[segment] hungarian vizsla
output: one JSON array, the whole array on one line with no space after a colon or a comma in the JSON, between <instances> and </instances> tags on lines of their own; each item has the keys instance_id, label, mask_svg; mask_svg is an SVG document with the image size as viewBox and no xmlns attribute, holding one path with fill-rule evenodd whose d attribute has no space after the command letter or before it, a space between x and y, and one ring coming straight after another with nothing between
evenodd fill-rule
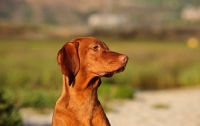
<instances>
[{"instance_id":1,"label":"hungarian vizsla","mask_svg":"<svg viewBox=\"0 0 200 126\"><path fill-rule=\"evenodd\" d=\"M97 90L101 83L101 77L110 77L114 74L120 72L124 70L128 60L128 56L114 52L109 50L108 46L103 42L95 38L91 37L85 37L81 38L77 38L67 43L62 47L58 53L57 60L59 65L60 65L63 76L63 82L62 93L56 104L53 116L52 126L111 126L98 99L97 94Z\"/></svg>"}]
</instances>

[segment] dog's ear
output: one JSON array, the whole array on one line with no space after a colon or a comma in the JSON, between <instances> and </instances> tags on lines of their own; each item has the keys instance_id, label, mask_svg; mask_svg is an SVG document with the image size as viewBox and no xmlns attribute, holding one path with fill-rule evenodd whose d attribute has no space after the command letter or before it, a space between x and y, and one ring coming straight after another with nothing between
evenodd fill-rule
<instances>
[{"instance_id":1,"label":"dog's ear","mask_svg":"<svg viewBox=\"0 0 200 126\"><path fill-rule=\"evenodd\" d=\"M61 70L64 75L68 76L69 82L70 87L73 82L77 73L78 73L80 65L79 60L78 49L79 43L77 42L69 42L67 43L62 47L58 53L57 58L58 63L61 67Z\"/></svg>"}]
</instances>

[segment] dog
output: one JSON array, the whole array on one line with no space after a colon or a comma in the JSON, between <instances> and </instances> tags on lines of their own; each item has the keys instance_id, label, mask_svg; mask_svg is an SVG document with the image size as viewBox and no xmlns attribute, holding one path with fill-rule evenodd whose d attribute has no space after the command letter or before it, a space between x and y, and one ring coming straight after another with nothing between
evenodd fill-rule
<instances>
[{"instance_id":1,"label":"dog","mask_svg":"<svg viewBox=\"0 0 200 126\"><path fill-rule=\"evenodd\" d=\"M110 51L107 45L103 42L93 37L80 37L73 40L67 43L62 47L58 53L57 58L58 64L60 65L63 76L63 82L62 93L60 97L56 103L52 121L52 126L110 126L109 121L98 99L97 94L97 90L101 83L101 77L112 77L116 73L122 72L125 68L128 61L128 57L126 55L120 54L116 52Z\"/></svg>"}]
</instances>

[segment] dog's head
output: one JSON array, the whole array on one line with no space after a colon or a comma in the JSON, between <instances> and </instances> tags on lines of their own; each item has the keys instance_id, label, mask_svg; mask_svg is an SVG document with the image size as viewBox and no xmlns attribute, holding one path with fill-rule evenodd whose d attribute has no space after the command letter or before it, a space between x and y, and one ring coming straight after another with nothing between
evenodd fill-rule
<instances>
[{"instance_id":1,"label":"dog's head","mask_svg":"<svg viewBox=\"0 0 200 126\"><path fill-rule=\"evenodd\" d=\"M83 38L78 38L71 41L65 44L58 53L57 59L58 63L61 67L61 70L64 75L68 76L69 80L69 84L71 85L77 74L80 73L83 75L89 75L95 77L109 77L113 76L113 74L120 72L124 70L128 60L128 57L122 54L120 54L116 52L110 51L107 45L103 42L95 38L91 37L87 37Z\"/></svg>"}]
</instances>

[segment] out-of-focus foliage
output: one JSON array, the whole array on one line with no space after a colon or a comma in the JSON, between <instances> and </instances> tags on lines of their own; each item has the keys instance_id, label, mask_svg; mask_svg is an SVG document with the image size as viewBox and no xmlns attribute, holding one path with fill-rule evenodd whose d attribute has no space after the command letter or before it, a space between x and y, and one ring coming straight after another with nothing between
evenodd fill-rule
<instances>
[{"instance_id":1,"label":"out-of-focus foliage","mask_svg":"<svg viewBox=\"0 0 200 126\"><path fill-rule=\"evenodd\" d=\"M83 24L87 23L87 18L93 14L98 13L105 13L120 14L125 15L126 18L133 18L133 20L137 20L137 23L142 23L147 21L139 20L148 17L150 17L145 19L152 19L156 17L159 18L156 20L166 20L172 20L180 18L180 14L183 9L188 6L192 6L196 7L200 6L199 0L175 0L177 1L171 0L150 0L152 1L146 0L110 0L106 1L96 0L98 1L88 0L82 2L78 0L71 1L67 1L59 0L55 1L43 0L44 1L36 0L19 0L15 1L1 0L0 3L0 21L6 21L14 23L20 23L24 22L28 24L57 24L68 25L80 23Z\"/></svg>"},{"instance_id":2,"label":"out-of-focus foliage","mask_svg":"<svg viewBox=\"0 0 200 126\"><path fill-rule=\"evenodd\" d=\"M15 104L12 100L8 99L5 98L4 93L2 89L0 89L0 126L22 126L22 121L20 116L18 112L18 110L15 106Z\"/></svg>"},{"instance_id":3,"label":"out-of-focus foliage","mask_svg":"<svg viewBox=\"0 0 200 126\"><path fill-rule=\"evenodd\" d=\"M200 36L199 28L200 24L199 8L200 4L199 0L192 0L188 1L184 0L144 0L99 0L95 1L91 0L81 1L80 0L70 1L56 0L58 1L42 0L20 0L14 1L0 0L0 37L15 36L22 36L35 38L54 37L62 37L77 35L81 36L88 35L101 35L125 37L138 37L143 38L156 37L161 39L172 38L179 38L184 39L192 35L196 37Z\"/></svg>"}]
</instances>

